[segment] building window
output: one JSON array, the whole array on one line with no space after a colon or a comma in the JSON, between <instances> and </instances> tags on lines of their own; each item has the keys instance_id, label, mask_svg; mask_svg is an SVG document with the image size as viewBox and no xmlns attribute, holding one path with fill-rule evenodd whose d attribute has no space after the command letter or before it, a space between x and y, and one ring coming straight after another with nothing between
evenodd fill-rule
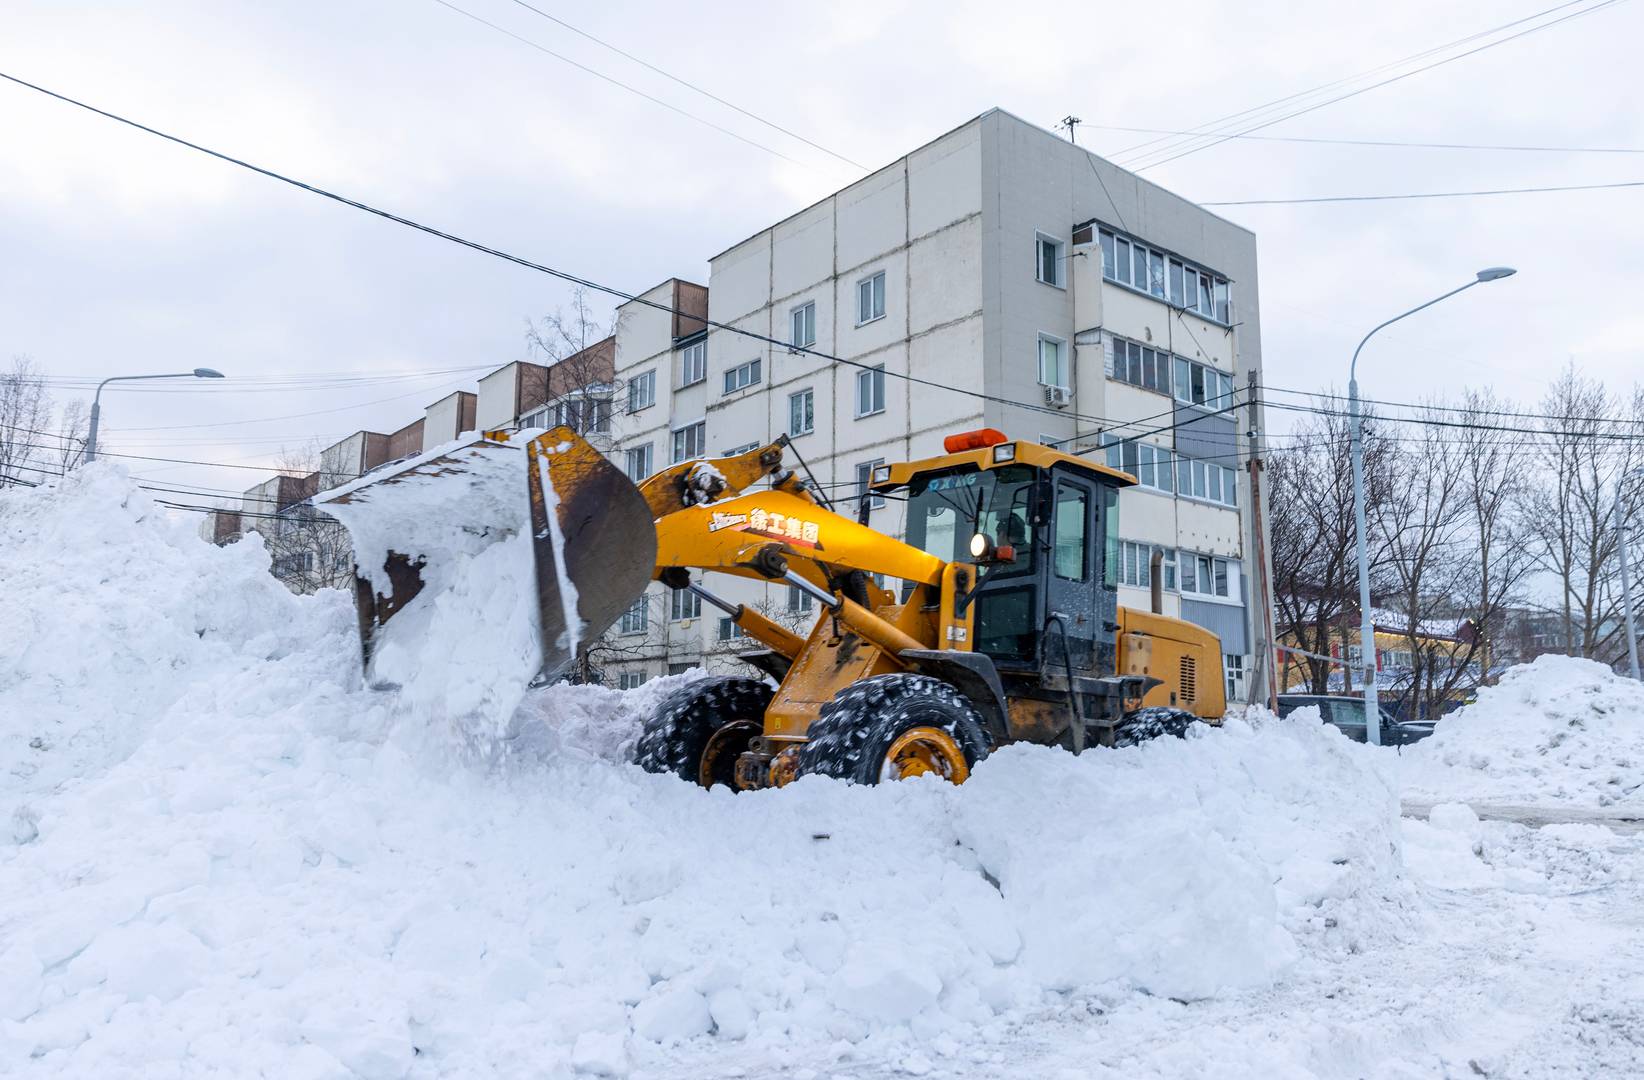
<instances>
[{"instance_id":1,"label":"building window","mask_svg":"<svg viewBox=\"0 0 1644 1080\"><path fill-rule=\"evenodd\" d=\"M813 608L814 600L810 593L789 584L787 592L786 608L789 613L800 614L808 612Z\"/></svg>"},{"instance_id":2,"label":"building window","mask_svg":"<svg viewBox=\"0 0 1644 1080\"><path fill-rule=\"evenodd\" d=\"M1170 394L1171 355L1167 352L1114 336L1112 340L1112 374L1114 379L1164 394Z\"/></svg>"},{"instance_id":3,"label":"building window","mask_svg":"<svg viewBox=\"0 0 1644 1080\"><path fill-rule=\"evenodd\" d=\"M747 362L727 370L724 374L724 394L730 394L760 382L761 374L761 359L757 357Z\"/></svg>"},{"instance_id":4,"label":"building window","mask_svg":"<svg viewBox=\"0 0 1644 1080\"><path fill-rule=\"evenodd\" d=\"M625 450L625 471L631 481L638 483L650 476L654 467L653 443L646 443L639 446L630 447Z\"/></svg>"},{"instance_id":5,"label":"building window","mask_svg":"<svg viewBox=\"0 0 1644 1080\"><path fill-rule=\"evenodd\" d=\"M1212 409L1225 408L1233 404L1233 383L1232 376L1209 366L1180 357L1174 357L1174 392L1175 399L1185 404L1199 405Z\"/></svg>"},{"instance_id":6,"label":"building window","mask_svg":"<svg viewBox=\"0 0 1644 1080\"><path fill-rule=\"evenodd\" d=\"M628 385L628 412L633 413L651 406L655 403L655 371L651 370L630 379Z\"/></svg>"},{"instance_id":7,"label":"building window","mask_svg":"<svg viewBox=\"0 0 1644 1080\"><path fill-rule=\"evenodd\" d=\"M689 386L706 380L707 358L706 338L685 347L681 352L681 386Z\"/></svg>"},{"instance_id":8,"label":"building window","mask_svg":"<svg viewBox=\"0 0 1644 1080\"><path fill-rule=\"evenodd\" d=\"M868 499L868 506L872 509L884 506L886 501L882 495L870 494L869 487L874 469L878 466L885 464L885 459L880 458L857 464L856 470L858 501L865 495Z\"/></svg>"},{"instance_id":9,"label":"building window","mask_svg":"<svg viewBox=\"0 0 1644 1080\"><path fill-rule=\"evenodd\" d=\"M648 597L641 596L630 608L623 612L620 622L620 634L635 634L644 633L648 627Z\"/></svg>"},{"instance_id":10,"label":"building window","mask_svg":"<svg viewBox=\"0 0 1644 1080\"><path fill-rule=\"evenodd\" d=\"M1245 660L1244 655L1234 654L1224 654L1224 670L1226 675L1227 697L1229 701L1242 700L1244 696Z\"/></svg>"},{"instance_id":11,"label":"building window","mask_svg":"<svg viewBox=\"0 0 1644 1080\"><path fill-rule=\"evenodd\" d=\"M1103 228L1100 232L1104 277L1223 324L1230 324L1230 301L1229 284L1226 279L1195 267L1183 260Z\"/></svg>"},{"instance_id":12,"label":"building window","mask_svg":"<svg viewBox=\"0 0 1644 1080\"><path fill-rule=\"evenodd\" d=\"M885 273L881 271L857 283L857 325L868 323L884 316L886 309L885 286Z\"/></svg>"},{"instance_id":13,"label":"building window","mask_svg":"<svg viewBox=\"0 0 1644 1080\"><path fill-rule=\"evenodd\" d=\"M859 418L883 412L885 408L885 374L883 364L872 368L858 370L856 376L856 416Z\"/></svg>"},{"instance_id":14,"label":"building window","mask_svg":"<svg viewBox=\"0 0 1644 1080\"><path fill-rule=\"evenodd\" d=\"M1036 271L1037 280L1050 285L1060 287L1065 286L1063 253L1065 249L1064 245L1055 239L1039 232L1035 237Z\"/></svg>"},{"instance_id":15,"label":"building window","mask_svg":"<svg viewBox=\"0 0 1644 1080\"><path fill-rule=\"evenodd\" d=\"M1122 440L1110 435L1103 435L1102 442L1106 447L1106 461L1108 466L1135 475L1141 486L1170 493L1174 488L1173 479L1172 456L1169 450L1136 439Z\"/></svg>"},{"instance_id":16,"label":"building window","mask_svg":"<svg viewBox=\"0 0 1644 1080\"><path fill-rule=\"evenodd\" d=\"M761 444L756 441L730 448L724 451L721 456L726 457L736 457L754 450L758 448Z\"/></svg>"},{"instance_id":17,"label":"building window","mask_svg":"<svg viewBox=\"0 0 1644 1080\"><path fill-rule=\"evenodd\" d=\"M816 344L816 311L814 302L808 302L790 311L790 343L796 347L810 347Z\"/></svg>"},{"instance_id":18,"label":"building window","mask_svg":"<svg viewBox=\"0 0 1644 1080\"><path fill-rule=\"evenodd\" d=\"M1237 505L1237 475L1232 469L1210 462L1182 457L1177 459L1177 490L1180 495L1232 507Z\"/></svg>"},{"instance_id":19,"label":"building window","mask_svg":"<svg viewBox=\"0 0 1644 1080\"><path fill-rule=\"evenodd\" d=\"M1040 333L1037 340L1038 368L1038 382L1042 385L1067 389L1070 385L1066 362L1066 344L1064 340Z\"/></svg>"},{"instance_id":20,"label":"building window","mask_svg":"<svg viewBox=\"0 0 1644 1080\"><path fill-rule=\"evenodd\" d=\"M676 622L699 618L701 614L701 600L699 596L687 589L678 589L672 591L670 595L670 620Z\"/></svg>"},{"instance_id":21,"label":"building window","mask_svg":"<svg viewBox=\"0 0 1644 1080\"><path fill-rule=\"evenodd\" d=\"M725 616L718 619L718 628L717 639L721 642L726 642L747 637L745 630L731 617Z\"/></svg>"},{"instance_id":22,"label":"building window","mask_svg":"<svg viewBox=\"0 0 1644 1080\"><path fill-rule=\"evenodd\" d=\"M704 456L705 450L705 420L673 430L673 461L676 463Z\"/></svg>"},{"instance_id":23,"label":"building window","mask_svg":"<svg viewBox=\"0 0 1644 1080\"><path fill-rule=\"evenodd\" d=\"M648 676L643 672L624 672L619 674L619 688L623 690L631 690L639 688L646 682Z\"/></svg>"},{"instance_id":24,"label":"building window","mask_svg":"<svg viewBox=\"0 0 1644 1080\"><path fill-rule=\"evenodd\" d=\"M1142 588L1152 588L1151 558L1154 551L1162 555L1160 573L1163 590L1168 591L1177 591L1175 550L1145 543L1121 540L1118 547L1115 579L1118 584Z\"/></svg>"},{"instance_id":25,"label":"building window","mask_svg":"<svg viewBox=\"0 0 1644 1080\"><path fill-rule=\"evenodd\" d=\"M612 405L610 397L603 393L584 391L563 397L542 410L538 410L522 420L523 426L536 426L547 421L550 416L554 425L568 427L582 435L609 433Z\"/></svg>"},{"instance_id":26,"label":"building window","mask_svg":"<svg viewBox=\"0 0 1644 1080\"><path fill-rule=\"evenodd\" d=\"M1229 560L1206 555L1197 555L1184 552L1179 556L1180 587L1183 594L1231 599L1237 599L1237 568Z\"/></svg>"},{"instance_id":27,"label":"building window","mask_svg":"<svg viewBox=\"0 0 1644 1080\"><path fill-rule=\"evenodd\" d=\"M788 434L793 437L814 432L814 391L808 388L789 395L789 415Z\"/></svg>"}]
</instances>

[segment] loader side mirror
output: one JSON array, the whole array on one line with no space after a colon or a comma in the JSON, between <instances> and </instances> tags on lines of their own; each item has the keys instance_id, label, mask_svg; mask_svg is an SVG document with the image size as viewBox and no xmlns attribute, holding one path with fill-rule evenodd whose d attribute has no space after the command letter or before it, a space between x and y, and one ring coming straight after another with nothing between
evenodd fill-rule
<instances>
[{"instance_id":1,"label":"loader side mirror","mask_svg":"<svg viewBox=\"0 0 1644 1080\"><path fill-rule=\"evenodd\" d=\"M1047 526L1051 520L1054 502L1053 485L1049 476L1041 474L1035 481L1032 490L1032 501L1030 510L1031 520L1035 526Z\"/></svg>"}]
</instances>

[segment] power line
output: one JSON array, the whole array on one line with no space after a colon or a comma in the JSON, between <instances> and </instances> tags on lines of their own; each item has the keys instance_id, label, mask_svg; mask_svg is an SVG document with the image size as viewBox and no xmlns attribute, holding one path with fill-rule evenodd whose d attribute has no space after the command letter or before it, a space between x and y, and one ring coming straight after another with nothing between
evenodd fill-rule
<instances>
[{"instance_id":1,"label":"power line","mask_svg":"<svg viewBox=\"0 0 1644 1080\"><path fill-rule=\"evenodd\" d=\"M735 139L795 165L803 164L777 150L688 111L568 57L445 0L433 0L438 4L507 36L523 44L637 96Z\"/></svg>"},{"instance_id":2,"label":"power line","mask_svg":"<svg viewBox=\"0 0 1644 1080\"><path fill-rule=\"evenodd\" d=\"M1440 192L1329 196L1213 201L1201 202L1201 206L1216 207L1393 201L1584 191L1644 187L1644 181L1624 181L1609 183Z\"/></svg>"},{"instance_id":3,"label":"power line","mask_svg":"<svg viewBox=\"0 0 1644 1080\"><path fill-rule=\"evenodd\" d=\"M1630 434L1616 432L1574 431L1484 424L1473 422L1407 418L1394 418L1389 422L1449 428L1510 432L1547 437L1562 437L1582 439L1621 440L1644 442L1644 433ZM1321 415L1341 415L1341 411L1283 403L1268 400L1263 403L1267 407L1288 411Z\"/></svg>"},{"instance_id":4,"label":"power line","mask_svg":"<svg viewBox=\"0 0 1644 1080\"><path fill-rule=\"evenodd\" d=\"M1479 31L1371 68L1220 117L1183 133L1191 137L1181 142L1170 138L1154 138L1121 149L1110 156L1115 160L1160 144L1176 144L1172 146L1160 146L1158 153L1185 145L1193 139L1213 136L1219 133L1219 129L1236 121L1253 118L1287 104L1397 68L1558 11L1582 3L1587 0L1566 0L1558 5L1483 31Z\"/></svg>"},{"instance_id":5,"label":"power line","mask_svg":"<svg viewBox=\"0 0 1644 1080\"><path fill-rule=\"evenodd\" d=\"M512 0L519 6L538 15L647 69L781 133L806 144L860 170L867 171L867 167L793 131L746 109L651 63L522 0Z\"/></svg>"},{"instance_id":6,"label":"power line","mask_svg":"<svg viewBox=\"0 0 1644 1080\"><path fill-rule=\"evenodd\" d=\"M790 353L809 356L867 371L879 371L885 376L994 403L1101 425L1113 422L1105 418L1072 413L1051 406L1019 401L886 369L882 366L839 357L808 346L798 346L754 331L679 311L671 305L652 300L482 244L228 155L153 128L0 71L0 78L146 133L319 196L452 243L536 271L577 286L673 315L684 314L704 326L778 347Z\"/></svg>"},{"instance_id":7,"label":"power line","mask_svg":"<svg viewBox=\"0 0 1644 1080\"><path fill-rule=\"evenodd\" d=\"M1227 139L1269 142L1395 148L1522 152L1609 154L1631 155L1644 153L1644 148L1493 144L1442 142L1357 138L1342 138L1229 134ZM1112 125L1090 124L1090 126L1105 130L1140 133L1154 133L1172 135L1195 135L1191 131Z\"/></svg>"},{"instance_id":8,"label":"power line","mask_svg":"<svg viewBox=\"0 0 1644 1080\"><path fill-rule=\"evenodd\" d=\"M1644 424L1644 419L1634 419L1619 417L1562 416L1556 414L1527 412L1492 408L1455 405L1413 403L1361 397L1361 403L1432 412L1449 412L1528 419L1615 424ZM1300 397L1309 397L1341 401L1351 400L1345 395L1320 391L1307 391L1263 384L1265 390Z\"/></svg>"},{"instance_id":9,"label":"power line","mask_svg":"<svg viewBox=\"0 0 1644 1080\"><path fill-rule=\"evenodd\" d=\"M1517 39L1612 6L1622 0L1601 0L1596 4L1447 57L1442 58L1408 71L1245 128L1236 134L1248 134L1400 81L1421 73L1465 58ZM1132 169L1137 172L1153 168L1225 142L1235 136L1223 133L1210 142L1174 153ZM1533 19L1571 5L1564 4L1526 18ZM1489 34L1527 20L1522 19L1483 33Z\"/></svg>"}]
</instances>

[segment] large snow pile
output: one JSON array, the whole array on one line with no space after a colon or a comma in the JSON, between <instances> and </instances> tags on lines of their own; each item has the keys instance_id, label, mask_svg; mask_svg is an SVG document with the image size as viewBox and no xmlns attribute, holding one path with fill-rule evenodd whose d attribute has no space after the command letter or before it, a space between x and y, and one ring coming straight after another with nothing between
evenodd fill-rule
<instances>
[{"instance_id":1,"label":"large snow pile","mask_svg":"<svg viewBox=\"0 0 1644 1080\"><path fill-rule=\"evenodd\" d=\"M805 1046L831 1058L906 1040L954 1057L1067 994L1139 992L1192 999L1269 985L1307 948L1369 948L1403 925L1396 796L1355 747L1324 725L1268 720L1132 749L1071 754L1024 746L995 753L962 789L926 780L866 789L814 777L773 793L706 791L623 764L641 716L683 676L631 693L558 686L530 695L486 767L420 737L394 697L358 686L350 607L342 597L293 598L265 578L266 556L252 543L216 550L165 519L113 469L95 467L54 490L0 497L0 720L15 816L10 839L0 833L0 1059L54 1075L505 1076L583 1073L668 1075L672 1046L686 1039L746 1040L777 1056Z\"/></svg>"},{"instance_id":2,"label":"large snow pile","mask_svg":"<svg viewBox=\"0 0 1644 1080\"><path fill-rule=\"evenodd\" d=\"M1644 686L1590 660L1549 655L1506 671L1498 685L1480 689L1477 701L1440 721L1433 736L1407 749L1400 762L1407 794L1439 800L1486 801L1520 804L1563 804L1621 812L1644 810Z\"/></svg>"}]
</instances>

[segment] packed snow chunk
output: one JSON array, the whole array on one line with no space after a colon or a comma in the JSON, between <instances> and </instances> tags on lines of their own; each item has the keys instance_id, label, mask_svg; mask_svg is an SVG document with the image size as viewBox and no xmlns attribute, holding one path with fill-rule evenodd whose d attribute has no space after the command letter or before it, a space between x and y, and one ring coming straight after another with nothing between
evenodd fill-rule
<instances>
[{"instance_id":1,"label":"packed snow chunk","mask_svg":"<svg viewBox=\"0 0 1644 1080\"><path fill-rule=\"evenodd\" d=\"M20 1021L35 1012L40 1003L44 966L33 950L19 944L14 944L0 953L0 1019Z\"/></svg>"},{"instance_id":2,"label":"packed snow chunk","mask_svg":"<svg viewBox=\"0 0 1644 1080\"><path fill-rule=\"evenodd\" d=\"M1435 800L1543 805L1567 805L1622 813L1644 811L1644 684L1617 675L1604 665L1585 659L1548 655L1508 670L1497 685L1481 688L1476 701L1441 719L1433 736L1406 749L1399 764L1408 795Z\"/></svg>"},{"instance_id":3,"label":"packed snow chunk","mask_svg":"<svg viewBox=\"0 0 1644 1080\"><path fill-rule=\"evenodd\" d=\"M713 1022L708 1003L702 994L687 987L671 987L641 1003L633 1012L634 1032L643 1038L662 1043L680 1042L708 1032L712 1027Z\"/></svg>"},{"instance_id":4,"label":"packed snow chunk","mask_svg":"<svg viewBox=\"0 0 1644 1080\"><path fill-rule=\"evenodd\" d=\"M919 957L924 950L911 940L902 954L876 953L860 949L854 951L835 977L835 1000L839 1007L877 1025L905 1023L933 1005L942 989L942 979L931 968L920 964Z\"/></svg>"},{"instance_id":5,"label":"packed snow chunk","mask_svg":"<svg viewBox=\"0 0 1644 1080\"><path fill-rule=\"evenodd\" d=\"M571 1057L572 1068L579 1074L603 1077L626 1077L629 1071L628 1057L622 1036L616 1033L591 1031L580 1034L575 1041Z\"/></svg>"}]
</instances>

